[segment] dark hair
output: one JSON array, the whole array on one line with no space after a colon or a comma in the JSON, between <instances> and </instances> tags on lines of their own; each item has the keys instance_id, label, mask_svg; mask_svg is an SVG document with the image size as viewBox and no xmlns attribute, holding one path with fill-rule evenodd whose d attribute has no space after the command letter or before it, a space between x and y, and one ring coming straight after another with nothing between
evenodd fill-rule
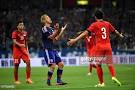
<instances>
[{"instance_id":1,"label":"dark hair","mask_svg":"<svg viewBox=\"0 0 135 90\"><path fill-rule=\"evenodd\" d=\"M94 15L95 15L97 19L103 19L104 15L103 11L98 9L99 10L96 10Z\"/></svg>"},{"instance_id":2,"label":"dark hair","mask_svg":"<svg viewBox=\"0 0 135 90\"><path fill-rule=\"evenodd\" d=\"M20 19L19 17L16 23L16 25L17 27L19 23L23 23L24 22L22 16Z\"/></svg>"}]
</instances>

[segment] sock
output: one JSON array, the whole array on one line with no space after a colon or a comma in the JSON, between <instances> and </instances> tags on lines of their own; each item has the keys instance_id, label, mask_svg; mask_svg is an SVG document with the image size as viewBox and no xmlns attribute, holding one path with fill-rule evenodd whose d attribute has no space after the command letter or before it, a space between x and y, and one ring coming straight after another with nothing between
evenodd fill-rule
<instances>
[{"instance_id":1,"label":"sock","mask_svg":"<svg viewBox=\"0 0 135 90\"><path fill-rule=\"evenodd\" d=\"M108 66L111 76L114 77L115 77L115 70L113 66L111 65Z\"/></svg>"},{"instance_id":2,"label":"sock","mask_svg":"<svg viewBox=\"0 0 135 90\"><path fill-rule=\"evenodd\" d=\"M91 64L90 63L89 68L90 73L92 73L92 69L93 65Z\"/></svg>"},{"instance_id":3,"label":"sock","mask_svg":"<svg viewBox=\"0 0 135 90\"><path fill-rule=\"evenodd\" d=\"M14 70L14 77L15 81L18 81L18 69L19 65L15 65Z\"/></svg>"},{"instance_id":4,"label":"sock","mask_svg":"<svg viewBox=\"0 0 135 90\"><path fill-rule=\"evenodd\" d=\"M31 75L31 67L28 67L27 65L26 70L26 79L29 79Z\"/></svg>"},{"instance_id":5,"label":"sock","mask_svg":"<svg viewBox=\"0 0 135 90\"><path fill-rule=\"evenodd\" d=\"M29 79L31 74L31 72L32 71L28 70L26 72L26 78Z\"/></svg>"},{"instance_id":6,"label":"sock","mask_svg":"<svg viewBox=\"0 0 135 90\"><path fill-rule=\"evenodd\" d=\"M103 72L101 66L97 66L97 73L100 84L104 83L103 82Z\"/></svg>"},{"instance_id":7,"label":"sock","mask_svg":"<svg viewBox=\"0 0 135 90\"><path fill-rule=\"evenodd\" d=\"M92 64L92 67L96 68L96 65L94 64Z\"/></svg>"},{"instance_id":8,"label":"sock","mask_svg":"<svg viewBox=\"0 0 135 90\"><path fill-rule=\"evenodd\" d=\"M50 81L52 77L53 73L53 71L49 70L48 73L48 79L46 80Z\"/></svg>"},{"instance_id":9,"label":"sock","mask_svg":"<svg viewBox=\"0 0 135 90\"><path fill-rule=\"evenodd\" d=\"M14 72L14 77L15 81L18 81L18 72Z\"/></svg>"},{"instance_id":10,"label":"sock","mask_svg":"<svg viewBox=\"0 0 135 90\"><path fill-rule=\"evenodd\" d=\"M57 83L60 83L61 82L61 78L63 70L64 69L58 68L57 73Z\"/></svg>"}]
</instances>

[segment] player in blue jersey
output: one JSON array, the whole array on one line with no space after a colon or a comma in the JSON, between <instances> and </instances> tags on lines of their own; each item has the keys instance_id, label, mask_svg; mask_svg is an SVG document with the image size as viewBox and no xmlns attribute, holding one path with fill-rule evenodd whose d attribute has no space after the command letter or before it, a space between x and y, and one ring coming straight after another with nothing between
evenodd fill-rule
<instances>
[{"instance_id":1,"label":"player in blue jersey","mask_svg":"<svg viewBox=\"0 0 135 90\"><path fill-rule=\"evenodd\" d=\"M51 27L52 21L50 17L46 14L45 14L41 16L41 22L43 26L42 29L42 40L44 47L44 57L47 64L49 68L48 72L47 83L48 86L51 86L51 80L54 70L57 64L58 67L57 72L57 83L55 84L60 85L64 85L67 83L62 82L61 78L62 76L64 64L59 55L58 56L58 52L55 48L55 44L59 39L66 28L67 25L66 25L60 29L59 26L59 25L57 22L54 27L54 28Z\"/></svg>"}]
</instances>

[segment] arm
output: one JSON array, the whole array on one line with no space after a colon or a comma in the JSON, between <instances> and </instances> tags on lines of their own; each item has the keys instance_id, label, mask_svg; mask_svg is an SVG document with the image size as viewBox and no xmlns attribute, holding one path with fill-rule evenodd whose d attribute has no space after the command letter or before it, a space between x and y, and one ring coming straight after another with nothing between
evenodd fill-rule
<instances>
[{"instance_id":1,"label":"arm","mask_svg":"<svg viewBox=\"0 0 135 90\"><path fill-rule=\"evenodd\" d=\"M67 24L63 27L62 27L60 32L55 38L55 40L59 40L67 26Z\"/></svg>"},{"instance_id":2,"label":"arm","mask_svg":"<svg viewBox=\"0 0 135 90\"><path fill-rule=\"evenodd\" d=\"M52 35L48 36L48 38L52 39L56 39L55 38L59 33L59 24L57 22L54 27L55 29L55 30Z\"/></svg>"},{"instance_id":3,"label":"arm","mask_svg":"<svg viewBox=\"0 0 135 90\"><path fill-rule=\"evenodd\" d=\"M116 30L114 31L116 35L117 35L121 38L125 37L123 36L121 32L121 34Z\"/></svg>"},{"instance_id":4,"label":"arm","mask_svg":"<svg viewBox=\"0 0 135 90\"><path fill-rule=\"evenodd\" d=\"M27 49L28 53L29 52L28 47L28 39L26 37L25 41L25 45Z\"/></svg>"},{"instance_id":5,"label":"arm","mask_svg":"<svg viewBox=\"0 0 135 90\"><path fill-rule=\"evenodd\" d=\"M122 38L124 37L121 32L121 35L109 22L110 29L112 33L113 32L117 35Z\"/></svg>"},{"instance_id":6,"label":"arm","mask_svg":"<svg viewBox=\"0 0 135 90\"><path fill-rule=\"evenodd\" d=\"M88 35L89 32L86 30L74 39L70 39L70 42L69 40L67 44L70 46L77 42L79 40L83 38L84 36Z\"/></svg>"}]
</instances>

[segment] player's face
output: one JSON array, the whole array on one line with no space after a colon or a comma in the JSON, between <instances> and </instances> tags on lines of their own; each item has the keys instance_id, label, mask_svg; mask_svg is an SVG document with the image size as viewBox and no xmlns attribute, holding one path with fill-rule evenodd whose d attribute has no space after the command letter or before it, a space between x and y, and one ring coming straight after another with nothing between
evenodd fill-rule
<instances>
[{"instance_id":1,"label":"player's face","mask_svg":"<svg viewBox=\"0 0 135 90\"><path fill-rule=\"evenodd\" d=\"M49 16L45 16L45 22L51 24L52 22L51 18Z\"/></svg>"},{"instance_id":2,"label":"player's face","mask_svg":"<svg viewBox=\"0 0 135 90\"><path fill-rule=\"evenodd\" d=\"M19 30L24 30L24 23L19 23L17 27Z\"/></svg>"}]
</instances>

